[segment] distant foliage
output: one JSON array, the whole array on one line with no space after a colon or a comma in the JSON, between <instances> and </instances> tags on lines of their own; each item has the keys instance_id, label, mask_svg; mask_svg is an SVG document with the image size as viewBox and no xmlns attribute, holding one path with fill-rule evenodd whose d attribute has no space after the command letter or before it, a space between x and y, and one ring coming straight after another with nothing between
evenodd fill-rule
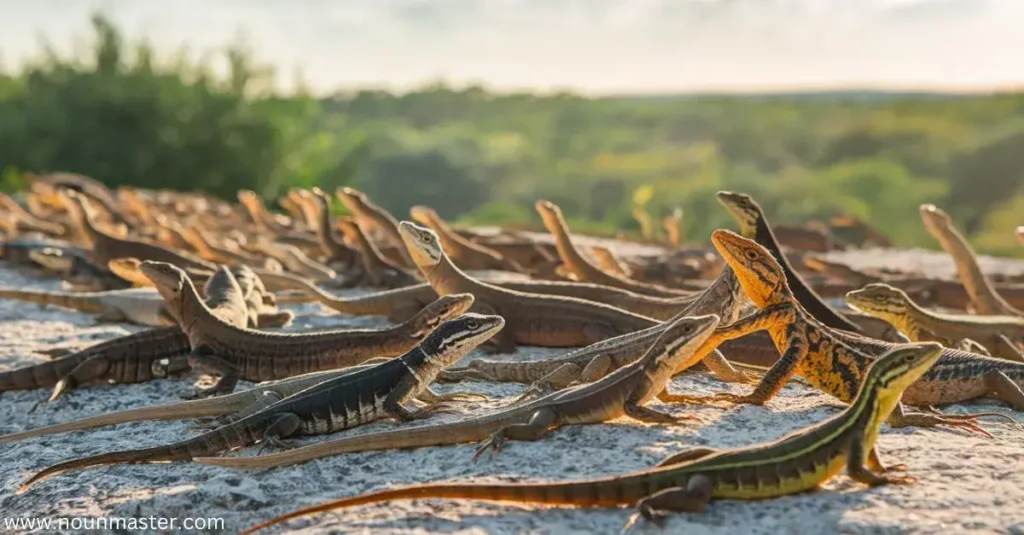
<instances>
[{"instance_id":1,"label":"distant foliage","mask_svg":"<svg viewBox=\"0 0 1024 535\"><path fill-rule=\"evenodd\" d=\"M495 94L477 86L456 90L437 82L405 94L366 90L318 99L301 90L286 95L273 92L274 73L238 44L220 57L227 73L218 77L208 62L190 60L186 54L160 55L145 43L128 43L107 19L94 17L92 47L71 58L47 51L20 72L0 74L0 171L0 190L22 187L19 172L65 170L87 174L108 183L204 190L230 199L242 187L273 197L294 186L357 186L401 218L413 204L430 204L443 216L465 223L538 223L533 201L543 197L560 204L574 228L607 234L640 232L637 208L642 208L659 234L661 218L682 207L688 239L705 241L713 228L735 226L713 195L723 188L754 194L775 222L793 223L847 214L862 218L889 233L899 245L937 246L921 226L916 206L932 201L949 211L982 251L1024 255L1012 232L1024 220L1024 94L935 97L840 94L830 96L730 97L588 98L571 94Z\"/></svg>"}]
</instances>

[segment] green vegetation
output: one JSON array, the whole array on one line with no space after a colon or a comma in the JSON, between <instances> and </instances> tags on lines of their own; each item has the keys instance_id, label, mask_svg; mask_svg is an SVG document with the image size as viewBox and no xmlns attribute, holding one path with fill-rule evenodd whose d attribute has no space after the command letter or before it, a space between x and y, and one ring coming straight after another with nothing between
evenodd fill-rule
<instances>
[{"instance_id":1,"label":"green vegetation","mask_svg":"<svg viewBox=\"0 0 1024 535\"><path fill-rule=\"evenodd\" d=\"M657 219L682 206L689 238L703 240L714 227L733 225L714 199L716 189L734 189L755 195L775 222L798 222L849 213L884 229L901 245L935 246L921 226L915 206L931 201L947 209L984 252L1022 256L1012 230L1024 221L1024 93L972 96L857 94L756 97L695 96L591 99L575 95L495 94L476 87L457 90L436 84L402 95L366 90L319 100L302 91L287 96L273 92L273 72L253 59L243 46L226 54L227 75L215 76L209 64L180 53L168 59L144 43L128 44L109 22L97 16L93 48L74 58L47 52L21 71L0 76L0 187L18 187L17 171L69 170L92 176L110 185L199 189L230 198L241 187L274 197L290 186L353 184L399 215L416 203L433 205L444 217L478 223L535 221L531 202L541 196L560 204L576 228L599 232L639 229L631 213L638 189L648 212Z\"/></svg>"}]
</instances>

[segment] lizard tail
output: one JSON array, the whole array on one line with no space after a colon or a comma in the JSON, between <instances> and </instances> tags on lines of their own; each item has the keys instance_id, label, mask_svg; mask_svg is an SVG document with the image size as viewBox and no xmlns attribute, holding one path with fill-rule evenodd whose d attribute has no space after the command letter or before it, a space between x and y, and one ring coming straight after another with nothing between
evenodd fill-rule
<instances>
[{"instance_id":1,"label":"lizard tail","mask_svg":"<svg viewBox=\"0 0 1024 535\"><path fill-rule=\"evenodd\" d=\"M575 482L544 484L433 484L402 487L327 502L322 504L301 509L271 519L242 531L240 535L246 535L276 524L307 515L325 511L399 499L448 498L560 505L572 505L586 507L603 507L632 504L644 496L633 496L627 491L629 486L620 486L614 482L602 481L581 481Z\"/></svg>"},{"instance_id":2,"label":"lizard tail","mask_svg":"<svg viewBox=\"0 0 1024 535\"><path fill-rule=\"evenodd\" d=\"M179 449L165 446L151 448L107 453L67 461L50 466L32 476L17 490L16 494L23 494L33 485L47 477L71 470L95 466L126 463L146 463L190 460L191 456L186 449Z\"/></svg>"},{"instance_id":3,"label":"lizard tail","mask_svg":"<svg viewBox=\"0 0 1024 535\"><path fill-rule=\"evenodd\" d=\"M55 305L83 312L100 313L105 309L95 296L81 295L65 292L45 292L20 290L5 288L0 290L0 298L14 299L46 305Z\"/></svg>"}]
</instances>

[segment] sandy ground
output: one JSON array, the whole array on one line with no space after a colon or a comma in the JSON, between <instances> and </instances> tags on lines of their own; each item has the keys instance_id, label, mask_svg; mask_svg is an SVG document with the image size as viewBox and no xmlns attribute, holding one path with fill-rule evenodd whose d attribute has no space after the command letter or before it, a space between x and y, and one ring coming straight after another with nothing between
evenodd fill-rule
<instances>
[{"instance_id":1,"label":"sandy ground","mask_svg":"<svg viewBox=\"0 0 1024 535\"><path fill-rule=\"evenodd\" d=\"M297 507L401 484L448 480L503 481L552 480L611 475L649 467L668 454L690 445L739 446L770 440L836 414L841 408L829 397L793 383L765 407L662 407L655 401L654 408L699 416L705 423L655 427L624 419L601 425L562 428L537 443L512 443L495 459L472 463L473 445L352 454L274 470L246 472L186 463L97 467L50 478L19 497L12 493L29 474L53 463L80 456L128 448L158 445L192 435L189 421L143 422L0 444L0 517L115 517L222 518L229 533ZM1000 420L984 423L994 440L950 430L883 428L878 444L886 461L906 463L919 481L914 485L867 489L841 475L819 492L761 502L714 502L705 513L672 516L665 533L1024 533L1024 430ZM302 532L448 533L617 533L631 512L627 510L588 510L435 500L386 503L294 521L286 526ZM29 411L48 391L5 392L0 399L0 434L110 411L174 401L198 379L197 375L136 385L85 387L56 402ZM56 346L84 346L138 329L120 324L97 325L88 315L0 300L0 370L31 364L46 358L34 351ZM293 329L381 325L376 318L342 318L313 305L295 308L300 315ZM480 414L504 405L521 392L522 386L467 383L454 387L492 395L494 402L464 404L466 413ZM744 390L697 374L674 380L671 391L699 394ZM58 283L27 277L0 264L0 285L56 289ZM950 273L951 265L940 256L914 252L912 261L940 273ZM1024 416L996 404L950 406L948 412L1002 411L1024 422ZM525 347L514 358L544 358L561 352ZM1024 272L1024 263L985 261L986 265ZM357 433L395 428L395 423L382 422L351 431ZM445 415L423 423L456 420L465 416ZM307 438L298 442L311 444L324 438ZM649 525L638 532L660 533ZM440 385L438 391L450 391L454 385ZM235 454L253 455L255 447Z\"/></svg>"}]
</instances>

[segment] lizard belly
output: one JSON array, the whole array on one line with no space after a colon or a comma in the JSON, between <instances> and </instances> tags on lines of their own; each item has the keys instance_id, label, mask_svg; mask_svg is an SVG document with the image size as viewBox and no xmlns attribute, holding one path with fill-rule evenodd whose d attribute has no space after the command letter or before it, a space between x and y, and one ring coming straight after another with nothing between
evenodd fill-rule
<instances>
[{"instance_id":1,"label":"lizard belly","mask_svg":"<svg viewBox=\"0 0 1024 535\"><path fill-rule=\"evenodd\" d=\"M715 498L748 500L767 499L809 491L817 488L821 482L825 481L842 471L846 465L847 459L846 454L839 454L829 459L827 463L813 466L812 470L801 470L797 473L783 476L778 475L779 467L777 463L767 463L758 472L763 470L766 474L759 474L756 485L733 482L718 482L712 495Z\"/></svg>"}]
</instances>

